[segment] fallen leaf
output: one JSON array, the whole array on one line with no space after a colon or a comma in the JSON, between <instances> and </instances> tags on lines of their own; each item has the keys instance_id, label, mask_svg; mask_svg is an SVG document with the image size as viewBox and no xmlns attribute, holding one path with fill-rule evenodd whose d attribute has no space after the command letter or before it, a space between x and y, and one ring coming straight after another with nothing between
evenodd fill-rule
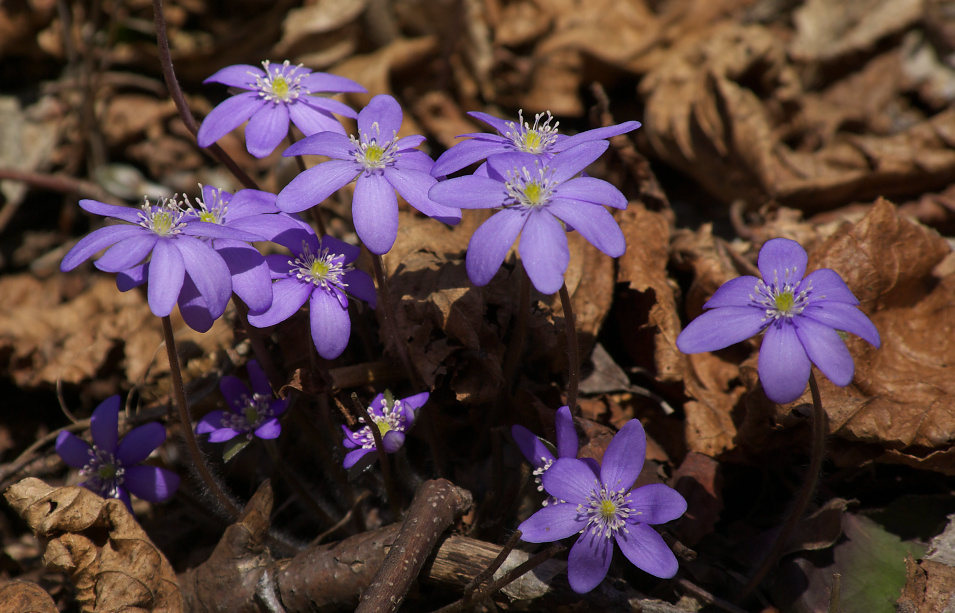
<instances>
[{"instance_id":1,"label":"fallen leaf","mask_svg":"<svg viewBox=\"0 0 955 613\"><path fill-rule=\"evenodd\" d=\"M68 573L76 589L76 598L82 612L125 610L129 612L176 613L184 609L175 575L170 565L120 500L102 498L81 486L54 488L38 479L28 478L10 487L4 494L7 501L37 535L49 538L43 561L48 569Z\"/></svg>"},{"instance_id":2,"label":"fallen leaf","mask_svg":"<svg viewBox=\"0 0 955 613\"><path fill-rule=\"evenodd\" d=\"M58 610L52 598L43 588L36 584L28 581L15 580L0 584L0 613L57 613Z\"/></svg>"}]
</instances>

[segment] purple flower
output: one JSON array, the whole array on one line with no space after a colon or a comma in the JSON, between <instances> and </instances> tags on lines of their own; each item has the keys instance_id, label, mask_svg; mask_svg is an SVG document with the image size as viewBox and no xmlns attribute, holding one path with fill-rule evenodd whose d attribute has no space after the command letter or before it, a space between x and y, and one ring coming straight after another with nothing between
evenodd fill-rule
<instances>
[{"instance_id":1,"label":"purple flower","mask_svg":"<svg viewBox=\"0 0 955 613\"><path fill-rule=\"evenodd\" d=\"M210 412L201 419L196 427L196 433L201 434L209 433L209 442L225 442L243 433L249 441L255 436L262 439L273 439L278 437L281 432L281 425L277 419L288 409L290 399L273 399L271 387L261 368L255 360L250 360L246 366L252 386L252 391L238 378L231 376L222 376L219 386L229 408L225 411L219 410Z\"/></svg>"},{"instance_id":2,"label":"purple flower","mask_svg":"<svg viewBox=\"0 0 955 613\"><path fill-rule=\"evenodd\" d=\"M634 121L587 131L569 137L557 133L558 122L550 124L552 117L548 110L543 121L545 113L537 113L533 126L524 120L520 110L517 122L503 120L481 112L469 112L468 114L492 126L500 134L475 133L459 135L470 139L457 144L441 155L435 163L431 171L434 177L445 176L492 155L513 152L521 152L549 157L585 142L605 139L637 129L642 124Z\"/></svg>"},{"instance_id":3,"label":"purple flower","mask_svg":"<svg viewBox=\"0 0 955 613\"><path fill-rule=\"evenodd\" d=\"M118 443L118 418L120 407L120 396L114 395L102 402L93 412L90 427L93 440L93 446L68 432L61 432L57 437L56 452L69 466L81 469L81 474L88 479L80 485L105 498L119 498L132 511L129 493L149 502L164 502L174 494L180 483L180 477L167 469L149 465L139 465L166 440L166 429L157 422L148 423L133 429Z\"/></svg>"},{"instance_id":4,"label":"purple flower","mask_svg":"<svg viewBox=\"0 0 955 613\"><path fill-rule=\"evenodd\" d=\"M584 461L561 457L542 475L545 491L563 502L544 507L519 526L524 541L531 542L550 542L581 534L568 555L568 578L573 591L584 594L595 588L607 574L613 553L613 541L617 543L626 558L639 568L656 577L667 578L674 576L678 569L677 560L658 533L649 525L664 523L680 517L687 508L686 502L679 493L664 484L651 484L630 491L642 469L646 448L645 434L639 420L630 420L614 437L606 449L598 478Z\"/></svg>"},{"instance_id":5,"label":"purple flower","mask_svg":"<svg viewBox=\"0 0 955 613\"><path fill-rule=\"evenodd\" d=\"M378 394L368 408L369 415L381 434L386 453L394 453L404 444L405 432L413 426L417 411L428 401L429 393L424 392L404 399L395 399L389 394L387 398L382 394ZM343 425L345 437L343 443L346 449L354 449L345 455L344 468L348 469L355 465L363 456L376 451L375 440L368 424L353 432ZM360 417L358 421L364 423L364 418Z\"/></svg>"},{"instance_id":6,"label":"purple flower","mask_svg":"<svg viewBox=\"0 0 955 613\"><path fill-rule=\"evenodd\" d=\"M366 92L365 88L344 77L318 72L300 66L293 66L286 60L282 65L273 65L268 61L263 62L264 70L248 65L236 65L223 68L207 79L205 83L215 82L249 91L232 96L213 109L201 124L197 137L200 147L208 147L247 120L246 133L247 149L254 156L260 158L268 156L289 132L289 119L307 136L324 131L330 131L344 134L344 130L332 113L354 118L356 114L350 107L326 96L331 93L346 92Z\"/></svg>"},{"instance_id":7,"label":"purple flower","mask_svg":"<svg viewBox=\"0 0 955 613\"><path fill-rule=\"evenodd\" d=\"M223 313L232 292L232 282L229 267L223 257L200 237L241 241L262 240L261 236L218 224L197 220L184 201L174 198L160 199L156 205L150 205L147 199L140 209L105 204L94 200L80 200L80 207L91 213L112 217L128 223L97 229L79 241L66 255L61 264L61 271L70 271L102 249L110 247L94 264L100 271L128 273L116 282L123 292L142 283L149 277L147 296L150 308L154 314L161 317L169 315L177 301L183 306L200 298L213 320Z\"/></svg>"},{"instance_id":8,"label":"purple flower","mask_svg":"<svg viewBox=\"0 0 955 613\"><path fill-rule=\"evenodd\" d=\"M512 435L522 453L531 465L535 467L533 474L538 487L538 491L543 491L542 476L553 464L556 458L549 447L538 437L525 427L520 425L513 425L512 430ZM555 421L557 458L576 458L578 450L578 440L572 416L568 406L562 406L556 413ZM545 501L545 506L555 501Z\"/></svg>"},{"instance_id":9,"label":"purple flower","mask_svg":"<svg viewBox=\"0 0 955 613\"><path fill-rule=\"evenodd\" d=\"M561 288L570 257L565 230L577 230L596 247L611 257L621 256L626 248L625 237L604 205L622 209L627 206L627 199L610 183L591 177L574 177L603 153L610 144L606 141L584 143L556 155L548 161L527 153L506 153L493 156L487 162L488 176L467 176L441 181L428 193L435 202L462 208L502 208L475 231L468 246L466 268L470 279L477 286L487 285L497 272L515 239L521 234L519 253L530 280L540 293L553 294Z\"/></svg>"},{"instance_id":10,"label":"purple flower","mask_svg":"<svg viewBox=\"0 0 955 613\"><path fill-rule=\"evenodd\" d=\"M351 328L348 307L348 296L365 301L374 309L376 302L374 282L368 274L355 268L353 264L360 254L360 248L346 243L326 234L320 241L307 224L299 222L296 228L277 235L271 240L288 248L292 253L292 259L284 255L270 255L266 257L274 281L272 288L274 297L271 307L262 313L249 313L249 322L256 327L272 326L284 321L298 311L308 299L312 339L320 356L326 359L333 359L341 355L348 343Z\"/></svg>"},{"instance_id":11,"label":"purple flower","mask_svg":"<svg viewBox=\"0 0 955 613\"><path fill-rule=\"evenodd\" d=\"M402 122L402 111L396 100L389 95L377 95L358 115L358 138L330 132L316 134L294 144L284 152L285 156L306 154L323 155L332 159L307 170L296 177L279 194L276 203L279 209L288 212L299 212L319 203L349 182L356 181L352 210L354 226L360 239L372 253L380 255L388 252L396 240L398 227L398 208L396 191L413 207L424 214L449 224L457 224L461 218L460 210L438 204L429 199L428 191L437 181L429 174L434 161L426 154L415 148L425 140L423 136L396 137Z\"/></svg>"},{"instance_id":12,"label":"purple flower","mask_svg":"<svg viewBox=\"0 0 955 613\"><path fill-rule=\"evenodd\" d=\"M880 336L874 325L856 306L859 302L839 275L831 269L819 269L804 277L808 261L807 253L796 241L778 238L766 242L759 253L758 266L762 279L751 276L738 277L723 284L704 306L708 310L688 325L677 338L677 347L685 353L714 351L744 340L765 330L758 361L758 373L767 397L778 404L795 401L806 388L812 362L837 386L847 386L855 375L853 359L838 331L852 332L879 348Z\"/></svg>"}]
</instances>

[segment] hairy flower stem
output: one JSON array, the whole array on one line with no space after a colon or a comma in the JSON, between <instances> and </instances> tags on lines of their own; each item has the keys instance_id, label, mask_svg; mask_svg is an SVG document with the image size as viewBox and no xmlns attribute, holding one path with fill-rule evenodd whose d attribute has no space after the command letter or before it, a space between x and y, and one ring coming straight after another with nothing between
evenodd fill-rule
<instances>
[{"instance_id":1,"label":"hairy flower stem","mask_svg":"<svg viewBox=\"0 0 955 613\"><path fill-rule=\"evenodd\" d=\"M580 372L579 350L576 329L576 323L572 307L571 299L565 283L560 287L559 294L564 314L568 356L568 373L567 404L574 415L580 417L581 413L577 404L577 400Z\"/></svg>"},{"instance_id":2,"label":"hairy flower stem","mask_svg":"<svg viewBox=\"0 0 955 613\"><path fill-rule=\"evenodd\" d=\"M557 543L538 553L521 564L514 568L498 579L488 584L482 589L453 603L434 611L434 613L456 613L491 596L498 591L517 579L566 549L564 545Z\"/></svg>"},{"instance_id":3,"label":"hairy flower stem","mask_svg":"<svg viewBox=\"0 0 955 613\"><path fill-rule=\"evenodd\" d=\"M168 315L161 318L163 333L172 379L173 387L184 439L195 469L216 499L223 510L233 519L239 518L239 510L222 488L211 472L199 447L193 431L192 418L186 400L181 371L170 319Z\"/></svg>"},{"instance_id":4,"label":"hairy flower stem","mask_svg":"<svg viewBox=\"0 0 955 613\"><path fill-rule=\"evenodd\" d=\"M809 383L813 404L813 411L811 459L805 481L796 498L789 516L779 532L771 549L754 574L740 592L736 599L736 603L742 603L763 580L783 554L796 527L804 514L815 491L825 454L826 437L828 433L827 416L822 407L821 398L814 375L810 370Z\"/></svg>"},{"instance_id":5,"label":"hairy flower stem","mask_svg":"<svg viewBox=\"0 0 955 613\"><path fill-rule=\"evenodd\" d=\"M356 393L352 393L351 398L359 416L364 418L364 422L373 436L384 483L389 506L394 516L396 521L400 521L402 517L400 505L392 477L388 455L383 446L383 438L377 424L372 418L365 405L360 402Z\"/></svg>"},{"instance_id":6,"label":"hairy flower stem","mask_svg":"<svg viewBox=\"0 0 955 613\"><path fill-rule=\"evenodd\" d=\"M372 254L372 258L378 289L378 307L377 311L381 313L386 332L392 339L408 378L416 388L423 387L415 370L410 360L406 344L400 336L394 315L388 282L384 271L382 255Z\"/></svg>"},{"instance_id":7,"label":"hairy flower stem","mask_svg":"<svg viewBox=\"0 0 955 613\"><path fill-rule=\"evenodd\" d=\"M290 468L286 464L282 457L274 440L263 440L266 449L276 469L282 477L292 488L297 496L311 511L315 515L316 519L326 526L336 525L336 522L312 496Z\"/></svg>"},{"instance_id":8,"label":"hairy flower stem","mask_svg":"<svg viewBox=\"0 0 955 613\"><path fill-rule=\"evenodd\" d=\"M195 137L198 133L199 127L189 108L174 72L169 45L162 5L162 0L153 0L154 15L160 63L167 87L184 124ZM246 188L259 189L257 183L243 171L233 159L216 143L207 148L213 157L227 168Z\"/></svg>"},{"instance_id":9,"label":"hairy flower stem","mask_svg":"<svg viewBox=\"0 0 955 613\"><path fill-rule=\"evenodd\" d=\"M503 368L504 386L502 392L502 397L510 396L520 359L526 334L528 314L530 307L530 295L531 283L525 269L521 265L521 273L519 302L514 330L504 359Z\"/></svg>"}]
</instances>

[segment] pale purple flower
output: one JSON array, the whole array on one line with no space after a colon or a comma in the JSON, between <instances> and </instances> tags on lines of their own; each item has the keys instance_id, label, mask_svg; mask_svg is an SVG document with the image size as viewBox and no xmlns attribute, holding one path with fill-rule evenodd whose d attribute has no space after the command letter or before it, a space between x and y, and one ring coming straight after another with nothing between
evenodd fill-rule
<instances>
[{"instance_id":1,"label":"pale purple flower","mask_svg":"<svg viewBox=\"0 0 955 613\"><path fill-rule=\"evenodd\" d=\"M229 409L213 411L205 415L196 425L196 434L210 434L208 441L216 443L227 441L243 434L250 441L254 436L263 439L275 439L281 434L281 425L277 419L288 409L290 399L273 399L271 385L256 360L250 360L246 366L252 387L251 391L242 380L232 376L225 376L220 379L219 388Z\"/></svg>"},{"instance_id":2,"label":"pale purple flower","mask_svg":"<svg viewBox=\"0 0 955 613\"><path fill-rule=\"evenodd\" d=\"M230 97L213 109L201 124L197 137L200 147L208 147L247 120L246 135L247 149L254 156L260 158L267 157L288 134L290 120L307 136L320 132L329 131L344 134L344 130L333 113L353 118L357 115L350 107L326 96L341 92L366 92L365 88L344 77L318 72L300 66L292 66L286 61L278 66L264 60L262 69L249 65L236 65L223 68L203 82L215 82L249 91Z\"/></svg>"},{"instance_id":3,"label":"pale purple flower","mask_svg":"<svg viewBox=\"0 0 955 613\"><path fill-rule=\"evenodd\" d=\"M424 392L402 399L396 399L379 393L368 408L369 416L381 434L384 450L388 453L394 453L403 445L407 431L414 425L417 412L428 401L429 393ZM346 454L343 468L348 469L355 465L365 454L376 453L376 447L374 437L370 429L370 425L366 424L354 432L342 425L345 437L343 443L346 448L354 450ZM361 416L358 421L363 424L366 420Z\"/></svg>"},{"instance_id":4,"label":"pale purple flower","mask_svg":"<svg viewBox=\"0 0 955 613\"><path fill-rule=\"evenodd\" d=\"M365 272L355 268L353 263L360 256L360 248L346 243L327 235L320 240L306 223L299 222L296 228L272 237L273 241L286 247L293 253L291 257L284 255L270 255L266 257L273 280L273 301L271 307L262 313L249 313L249 322L256 327L272 326L288 319L309 300L309 315L312 339L320 356L331 360L341 355L348 343L351 327L348 311L348 296L364 301L374 308L376 304L376 290L371 277Z\"/></svg>"},{"instance_id":5,"label":"pale purple flower","mask_svg":"<svg viewBox=\"0 0 955 613\"><path fill-rule=\"evenodd\" d=\"M609 142L600 140L581 144L557 154L548 161L528 153L506 153L493 156L487 162L487 176L470 175L442 181L430 190L430 197L438 203L463 208L497 208L501 209L475 231L470 240L466 258L466 269L472 282L479 287L488 284L499 269L514 241L521 235L519 251L523 265L535 288L543 294L553 294L561 288L570 257L565 231L576 230L601 251L612 257L619 257L627 249L623 233L604 205L624 209L629 202L616 187L603 180L576 176L607 149Z\"/></svg>"},{"instance_id":6,"label":"pale purple flower","mask_svg":"<svg viewBox=\"0 0 955 613\"><path fill-rule=\"evenodd\" d=\"M56 452L68 466L80 469L81 475L87 478L81 485L105 498L116 498L122 500L132 513L129 493L149 502L162 502L172 497L180 484L180 477L167 469L155 466L139 464L166 440L166 429L157 422L148 423L131 430L122 440L118 442L118 417L120 409L120 396L114 395L103 401L93 412L90 426L93 442L93 446L68 432L61 432L56 439Z\"/></svg>"},{"instance_id":7,"label":"pale purple flower","mask_svg":"<svg viewBox=\"0 0 955 613\"><path fill-rule=\"evenodd\" d=\"M584 461L568 458L558 458L542 477L545 491L562 502L543 507L518 527L525 541L538 543L555 541L580 534L570 551L568 561L568 579L573 590L578 593L590 592L603 580L608 571L616 542L627 559L639 568L656 577L671 578L678 571L678 562L661 537L650 525L665 523L678 518L686 511L687 503L679 493L664 484L651 484L630 491L642 469L645 457L646 441L644 430L638 420L630 420L614 437L606 449L598 477Z\"/></svg>"},{"instance_id":8,"label":"pale purple flower","mask_svg":"<svg viewBox=\"0 0 955 613\"><path fill-rule=\"evenodd\" d=\"M677 338L677 347L686 354L714 351L744 340L765 330L758 359L758 373L767 397L778 404L795 401L804 392L813 362L836 386L848 386L854 375L853 359L838 331L855 333L876 347L880 347L880 336L874 325L857 307L859 303L839 274L830 269L818 269L805 276L808 259L807 253L795 240L779 238L765 242L759 253L758 266L762 279L751 276L741 276L724 283L704 306L708 310L689 324Z\"/></svg>"},{"instance_id":9,"label":"pale purple flower","mask_svg":"<svg viewBox=\"0 0 955 613\"><path fill-rule=\"evenodd\" d=\"M431 171L433 176L442 177L496 154L518 152L539 155L546 158L586 142L606 139L638 129L642 125L634 120L615 125L586 131L573 136L558 134L558 122L551 123L552 117L549 111L536 114L533 125L525 121L520 110L517 122L503 120L481 112L468 112L471 116L492 126L500 134L474 133L459 135L470 138L457 144L438 157Z\"/></svg>"},{"instance_id":10,"label":"pale purple flower","mask_svg":"<svg viewBox=\"0 0 955 613\"><path fill-rule=\"evenodd\" d=\"M432 202L427 191L437 182L430 173L433 162L427 154L415 148L425 140L423 136L397 137L403 118L400 106L392 96L378 94L358 115L358 137L347 138L341 134L326 132L313 135L294 144L284 152L285 156L308 154L328 156L331 160L319 164L298 175L278 195L276 203L279 209L291 213L303 211L317 204L352 181L356 181L352 206L353 223L360 239L372 253L380 255L388 252L396 240L398 228L398 207L396 191L413 207L424 214L449 224L457 224L461 218L461 210Z\"/></svg>"},{"instance_id":11,"label":"pale purple flower","mask_svg":"<svg viewBox=\"0 0 955 613\"><path fill-rule=\"evenodd\" d=\"M110 205L92 200L80 200L80 207L89 212L114 218L127 223L97 229L79 241L66 255L61 264L61 271L69 271L104 248L110 247L93 265L106 272L129 273L116 283L123 292L144 282L150 269L147 297L151 311L159 317L168 316L177 302L181 305L200 299L213 320L224 312L232 291L232 280L229 267L223 257L201 238L247 241L262 240L261 236L238 229L195 219L186 202L174 197L151 205L147 199L140 209Z\"/></svg>"}]
</instances>

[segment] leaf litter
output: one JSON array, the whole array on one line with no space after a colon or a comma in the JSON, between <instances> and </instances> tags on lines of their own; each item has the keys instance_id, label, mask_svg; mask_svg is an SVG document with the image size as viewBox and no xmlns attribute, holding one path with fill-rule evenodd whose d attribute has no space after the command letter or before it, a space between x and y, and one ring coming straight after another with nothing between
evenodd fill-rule
<instances>
[{"instance_id":1,"label":"leaf litter","mask_svg":"<svg viewBox=\"0 0 955 613\"><path fill-rule=\"evenodd\" d=\"M433 157L456 142L456 135L482 129L464 113L477 110L505 116L552 110L568 133L633 118L644 123L640 131L615 140L608 160L590 171L621 186L632 204L617 216L628 242L627 254L612 262L573 232L567 279L586 369L610 378L586 388L578 428L584 455L599 458L617 428L639 418L649 433L649 460L640 481L671 483L693 503L671 532L698 555L686 564L688 579L729 600L753 563L742 553L778 523L807 455L809 394L782 407L765 399L756 376L758 338L712 354L682 355L674 339L724 281L753 272L759 247L773 237L795 238L810 252L810 269L831 267L844 278L883 337L881 349L849 337L857 372L851 386L839 389L820 376L823 405L829 418L830 457L815 509L768 595L781 610L817 610L829 602L833 571L842 574L843 609L934 611L950 605L953 560L924 554L918 542L903 541L864 514L916 490L950 495L955 485L955 323L953 319L955 208L955 17L941 0L862 0L794 3L750 0L597 1L332 2L246 3L232 11L193 0L166 3L175 65L194 113L204 115L226 94L200 84L215 68L281 57L359 80L370 92L342 98L356 107L377 93L393 93L405 107L407 132L428 134ZM57 408L56 385L82 413L109 394L136 389L146 404L166 402L169 386L160 330L139 292L118 293L111 279L88 268L66 276L53 273L57 249L83 233L72 193L6 181L0 219L0 376L12 445L0 459L9 468L32 441L69 423ZM152 183L180 191L207 179L211 164L195 147L160 83L148 3L122 1L115 16L118 38L97 38L106 20L73 6L70 20L40 1L31 17L0 6L0 53L13 69L35 62L43 69L17 79L25 123L11 138L30 152L0 169L27 169L93 181L108 161L132 164ZM477 495L479 512L468 536L494 541L533 497L503 434L476 435L505 385L504 365L519 307L520 265L514 248L490 285L475 289L466 278L463 256L481 213L468 213L461 225L448 229L404 209L397 246L385 259L400 328L422 381L434 393L434 432L412 434L408 458L420 461L433 438L444 440L438 470ZM54 605L26 581L0 583L2 599L36 609L100 610L96 598L129 598L102 610L176 610L177 572L237 573L208 536L196 538L196 524L210 522L201 502L174 510L143 503L145 532L118 506L75 488L54 489L27 479L7 491L31 529L45 540L45 558L0 565L1 580L39 579L42 566L63 570L74 588L57 591ZM493 414L550 437L568 364L560 298L532 293L527 338L513 403ZM229 320L202 336L177 325L194 381L213 381L249 357L248 334ZM353 485L330 473L308 477L326 507L354 516L336 540L381 524L381 509L354 504ZM293 373L285 389L324 390L331 384L309 373L312 359L291 325L267 332ZM252 160L237 133L224 138L222 146L269 190L287 182L290 159ZM358 314L364 347L350 347L342 364L375 369L382 321L369 311ZM308 539L329 528L300 512L293 491L277 486L284 503L272 521ZM268 459L250 447L230 463L228 478L250 490L270 473ZM47 449L15 474L63 484L65 474ZM303 401L307 429L338 428L332 409ZM316 453L334 455L335 435L324 434L329 449L316 452L298 439L283 444L290 457L314 463ZM328 203L333 233L352 232L346 199ZM440 582L411 597L407 610L433 610L427 603ZM169 441L162 456L184 473L184 461ZM4 546L14 552L19 529L3 524ZM194 409L200 414L217 406L200 388ZM698 598L671 584L662 596ZM654 589L619 568L628 586ZM547 599L540 594L522 607L538 610ZM498 510L481 503L511 496ZM22 135L41 125L42 140ZM15 411L40 402L37 413Z\"/></svg>"}]
</instances>

